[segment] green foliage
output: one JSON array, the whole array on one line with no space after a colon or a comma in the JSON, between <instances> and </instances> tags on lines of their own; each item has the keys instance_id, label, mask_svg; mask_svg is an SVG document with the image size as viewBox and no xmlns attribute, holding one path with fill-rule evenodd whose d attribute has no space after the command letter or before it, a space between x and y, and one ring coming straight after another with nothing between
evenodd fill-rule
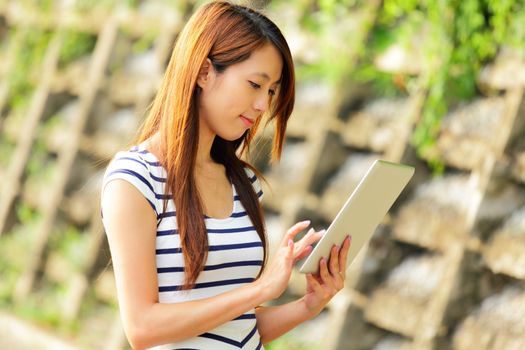
<instances>
[{"instance_id":1,"label":"green foliage","mask_svg":"<svg viewBox=\"0 0 525 350\"><path fill-rule=\"evenodd\" d=\"M81 272L85 263L85 250L88 244L89 234L80 232L75 226L69 225L65 227L60 227L53 232L50 242L51 249L58 252L68 263L72 270Z\"/></svg>"},{"instance_id":2,"label":"green foliage","mask_svg":"<svg viewBox=\"0 0 525 350\"><path fill-rule=\"evenodd\" d=\"M39 213L24 202L19 202L16 206L16 212L18 220L23 224L31 223L32 222L36 221L39 217Z\"/></svg>"},{"instance_id":3,"label":"green foliage","mask_svg":"<svg viewBox=\"0 0 525 350\"><path fill-rule=\"evenodd\" d=\"M103 10L110 11L116 2L122 3L121 1L109 0L76 0L75 5L76 10L82 13L88 13L97 10ZM133 3L133 0L127 0L123 3Z\"/></svg>"},{"instance_id":4,"label":"green foliage","mask_svg":"<svg viewBox=\"0 0 525 350\"><path fill-rule=\"evenodd\" d=\"M285 334L271 342L265 345L265 349L270 350L287 350L291 349L298 350L318 350L322 349L322 344L308 344L304 341L302 342L298 340L290 333L285 333Z\"/></svg>"},{"instance_id":5,"label":"green foliage","mask_svg":"<svg viewBox=\"0 0 525 350\"><path fill-rule=\"evenodd\" d=\"M59 332L70 333L78 329L78 321L68 322L63 322L61 312L62 304L70 292L70 285L66 283L57 283L43 280L37 290L21 303L13 305L12 301L13 293L17 281L26 266L28 248L33 245L35 236L34 231L40 225L41 215L23 203L16 205L17 215L21 223L0 237L0 276L0 306L7 308L13 313L23 318L52 327ZM56 247L59 251L76 270L82 266L82 259L85 255L86 239L87 235L81 235L75 228L67 227Z\"/></svg>"},{"instance_id":6,"label":"green foliage","mask_svg":"<svg viewBox=\"0 0 525 350\"><path fill-rule=\"evenodd\" d=\"M458 0L429 1L407 0L383 0L377 10L375 20L368 30L368 38L364 38L365 45L349 51L343 46L350 46L359 36L338 31L341 19L368 6L367 2L334 0L303 0L298 2L302 28L318 39L318 46L321 51L319 62L298 68L299 79L322 79L337 84L346 79L370 85L378 96L393 96L402 95L420 89L426 93L421 116L412 136L411 141L420 155L426 158L436 174L444 170L443 162L433 155L441 120L448 111L459 102L470 100L477 94L476 79L481 68L495 57L502 46L510 46L520 51L525 57L525 2L518 0ZM395 74L381 72L374 62L377 57L393 45L421 53L423 58L421 70L417 78L403 73ZM332 37L339 36L347 38L346 45L337 47L340 43ZM355 66L349 64L351 54L359 61ZM361 29L367 30L366 22ZM415 45L414 38L420 38Z\"/></svg>"},{"instance_id":7,"label":"green foliage","mask_svg":"<svg viewBox=\"0 0 525 350\"><path fill-rule=\"evenodd\" d=\"M412 141L418 150L419 154L426 154L430 156L430 164L437 173L443 172L444 164L438 159L432 157L432 151L439 129L441 119L449 109L460 101L470 100L477 94L476 79L482 66L494 58L501 46L506 45L511 45L516 33L509 32L507 23L514 23L516 17L514 13L523 13L525 9L523 4L516 1L463 0L458 2L452 1L438 5L434 2L430 2L426 9L429 16L429 24L436 35L431 37L435 43L427 55L442 57L440 62L435 65L430 65L425 73L428 77L423 88L429 91L423 107L422 117L413 135Z\"/></svg>"},{"instance_id":8,"label":"green foliage","mask_svg":"<svg viewBox=\"0 0 525 350\"><path fill-rule=\"evenodd\" d=\"M49 13L52 11L53 7L53 0L38 0L40 1L36 1L36 3L40 10L45 13Z\"/></svg>"},{"instance_id":9,"label":"green foliage","mask_svg":"<svg viewBox=\"0 0 525 350\"><path fill-rule=\"evenodd\" d=\"M53 167L48 164L49 162L48 156L47 149L44 143L41 138L37 138L34 145L26 167L26 172L29 177L42 177L45 173L45 181L50 181L52 178L52 171Z\"/></svg>"},{"instance_id":10,"label":"green foliage","mask_svg":"<svg viewBox=\"0 0 525 350\"><path fill-rule=\"evenodd\" d=\"M403 88L395 84L396 76L392 75L392 74L380 71L372 64L367 64L358 67L348 74L348 78L354 82L369 85L375 95L387 97L397 97L403 95Z\"/></svg>"},{"instance_id":11,"label":"green foliage","mask_svg":"<svg viewBox=\"0 0 525 350\"><path fill-rule=\"evenodd\" d=\"M112 7L116 5L125 6L125 7L134 8L138 7L140 0L75 0L74 5L77 11L84 13L88 13L92 11L99 10L111 10ZM52 11L54 0L25 0L27 1L35 3L41 11L49 13Z\"/></svg>"},{"instance_id":12,"label":"green foliage","mask_svg":"<svg viewBox=\"0 0 525 350\"><path fill-rule=\"evenodd\" d=\"M137 8L139 4L140 1L138 0L125 0L123 1L126 6L132 8Z\"/></svg>"},{"instance_id":13,"label":"green foliage","mask_svg":"<svg viewBox=\"0 0 525 350\"><path fill-rule=\"evenodd\" d=\"M133 53L141 53L151 48L155 40L158 36L160 34L154 31L148 31L137 40L133 42L132 49Z\"/></svg>"},{"instance_id":14,"label":"green foliage","mask_svg":"<svg viewBox=\"0 0 525 350\"><path fill-rule=\"evenodd\" d=\"M96 43L96 36L92 34L70 30L67 30L64 36L64 40L60 50L59 67L62 67L84 55L85 55L93 51Z\"/></svg>"},{"instance_id":15,"label":"green foliage","mask_svg":"<svg viewBox=\"0 0 525 350\"><path fill-rule=\"evenodd\" d=\"M316 47L310 50L322 53L316 62L309 62L303 65L299 64L297 68L297 73L299 80L305 80L320 79L330 84L338 85L340 78L353 69L353 53L359 51L364 41L358 39L366 30L356 30L356 27L366 28L370 25L359 12L354 11L359 9L360 2L356 0L323 0L321 1L300 1L297 6L300 13L300 23L304 30L316 39ZM274 9L278 9L277 3Z\"/></svg>"},{"instance_id":16,"label":"green foliage","mask_svg":"<svg viewBox=\"0 0 525 350\"><path fill-rule=\"evenodd\" d=\"M366 46L357 51L358 62L355 66L338 64L338 60L333 60L335 56L320 43L324 56L328 55L328 59L322 59L317 63L301 70L302 75L314 80L316 75L323 79L334 77L347 78L358 83L367 83L378 96L398 96L419 88L426 93L422 113L411 140L420 155L425 157L436 173L442 172L444 166L441 160L435 157L433 151L440 128L440 121L452 107L461 101L468 101L477 94L476 79L481 68L495 58L501 46L510 46L519 50L525 57L525 2L514 0L478 0L446 1L384 0L377 11L375 21L369 32ZM396 74L381 72L375 64L375 59L393 45L422 53L423 61L417 84L415 78L402 73ZM304 28L319 38L323 38L323 34L330 33L329 28L337 26L338 19L337 12L343 1L330 0L309 1L305 9L319 8L321 14L314 12L302 20ZM423 37L419 47L414 47L414 38ZM359 7L356 1L353 5Z\"/></svg>"},{"instance_id":17,"label":"green foliage","mask_svg":"<svg viewBox=\"0 0 525 350\"><path fill-rule=\"evenodd\" d=\"M14 152L15 148L15 144L13 143L5 137L1 137L0 140L0 168L7 169L13 152Z\"/></svg>"},{"instance_id":18,"label":"green foliage","mask_svg":"<svg viewBox=\"0 0 525 350\"><path fill-rule=\"evenodd\" d=\"M61 324L61 310L60 305L66 297L67 289L63 284L56 284L46 283L36 291L30 294L22 303L18 303L13 309L14 313L25 319L47 326L53 327L55 329L59 329Z\"/></svg>"},{"instance_id":19,"label":"green foliage","mask_svg":"<svg viewBox=\"0 0 525 350\"><path fill-rule=\"evenodd\" d=\"M20 42L16 46L14 64L7 75L9 86L8 106L12 109L25 108L34 89L34 77L40 66L50 39L53 32L40 30L33 28L20 28L12 27L8 36L13 40L17 37L17 32L21 31L19 38Z\"/></svg>"},{"instance_id":20,"label":"green foliage","mask_svg":"<svg viewBox=\"0 0 525 350\"><path fill-rule=\"evenodd\" d=\"M32 246L35 228L39 225L41 219L41 215L33 211L24 204L17 204L16 209L17 215L21 222L10 231L3 234L0 238L0 276L3 276L0 280L0 306L8 307L11 303L12 294L17 280L20 276L27 262L28 247Z\"/></svg>"},{"instance_id":21,"label":"green foliage","mask_svg":"<svg viewBox=\"0 0 525 350\"><path fill-rule=\"evenodd\" d=\"M148 29L141 35L137 39L133 38L135 36L131 29L131 28L126 27L119 28L121 29L123 35L127 36L128 38L132 38L132 43L131 48L133 53L141 53L149 49L153 46L154 42L160 34L157 29Z\"/></svg>"}]
</instances>

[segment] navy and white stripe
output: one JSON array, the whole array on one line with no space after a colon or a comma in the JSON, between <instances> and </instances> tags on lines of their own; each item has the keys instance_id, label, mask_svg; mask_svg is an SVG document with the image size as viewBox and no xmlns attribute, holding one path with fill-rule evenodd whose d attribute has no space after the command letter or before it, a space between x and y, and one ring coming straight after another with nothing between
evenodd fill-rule
<instances>
[{"instance_id":1,"label":"navy and white stripe","mask_svg":"<svg viewBox=\"0 0 525 350\"><path fill-rule=\"evenodd\" d=\"M108 166L105 173L102 188L112 179L123 179L135 186L147 200L157 217L156 252L156 263L158 282L158 295L160 303L174 303L202 299L226 292L252 282L260 271L263 259L263 249L261 241L232 184L232 193L233 211L229 217L222 219L204 217L208 235L209 249L206 263L196 282L195 288L188 290L181 290L184 280L184 261L177 227L176 214L173 201L165 191L166 179L166 172L156 157L146 149L143 143L126 151L118 152ZM158 346L153 349L263 349L256 323L255 310L253 309L216 328L196 337L175 343ZM264 197L259 180L250 168L245 169L260 200ZM169 198L166 212L162 214L164 198Z\"/></svg>"}]
</instances>

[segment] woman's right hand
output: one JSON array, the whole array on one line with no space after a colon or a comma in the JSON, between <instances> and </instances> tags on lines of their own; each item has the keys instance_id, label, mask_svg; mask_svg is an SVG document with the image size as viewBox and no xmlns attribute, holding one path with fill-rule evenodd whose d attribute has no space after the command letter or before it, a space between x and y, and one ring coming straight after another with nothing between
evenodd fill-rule
<instances>
[{"instance_id":1,"label":"woman's right hand","mask_svg":"<svg viewBox=\"0 0 525 350\"><path fill-rule=\"evenodd\" d=\"M261 291L265 294L265 300L271 300L277 298L284 292L287 287L291 274L294 263L299 260L307 256L313 249L312 244L318 241L324 234L326 230L315 231L312 227L303 238L297 242L294 242L293 239L297 234L307 228L311 221L307 220L302 222L297 223L288 230L273 257L272 261L268 264L260 277L255 282L261 287Z\"/></svg>"}]
</instances>

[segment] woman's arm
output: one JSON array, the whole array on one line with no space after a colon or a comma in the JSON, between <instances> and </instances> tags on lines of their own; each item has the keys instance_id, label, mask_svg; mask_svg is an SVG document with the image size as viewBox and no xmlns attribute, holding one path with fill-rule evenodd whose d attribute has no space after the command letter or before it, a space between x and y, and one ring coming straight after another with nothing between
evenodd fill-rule
<instances>
[{"instance_id":1,"label":"woman's arm","mask_svg":"<svg viewBox=\"0 0 525 350\"><path fill-rule=\"evenodd\" d=\"M319 314L332 297L344 287L344 278L346 275L346 265L347 257L351 242L351 236L348 236L344 241L341 247L333 246L331 252L329 262L324 257L320 263L320 271L318 275L306 274L307 283L306 294L301 298L292 302L278 306L270 307L262 307L256 308L256 315L259 333L261 337L261 341L265 344L275 339L294 328L299 324Z\"/></svg>"},{"instance_id":2,"label":"woman's arm","mask_svg":"<svg viewBox=\"0 0 525 350\"><path fill-rule=\"evenodd\" d=\"M103 216L112 258L117 290L118 301L124 329L131 346L135 349L142 349L161 344L175 342L201 334L235 318L268 300L260 283L255 282L216 296L200 300L169 304L158 303L158 286L155 257L156 217L148 203L135 187L123 180L113 180L106 184L102 200Z\"/></svg>"},{"instance_id":3,"label":"woman's arm","mask_svg":"<svg viewBox=\"0 0 525 350\"><path fill-rule=\"evenodd\" d=\"M301 298L289 303L277 306L260 307L256 308L257 327L263 344L266 344L286 333L301 323L315 316L315 315L308 310L303 299Z\"/></svg>"}]
</instances>

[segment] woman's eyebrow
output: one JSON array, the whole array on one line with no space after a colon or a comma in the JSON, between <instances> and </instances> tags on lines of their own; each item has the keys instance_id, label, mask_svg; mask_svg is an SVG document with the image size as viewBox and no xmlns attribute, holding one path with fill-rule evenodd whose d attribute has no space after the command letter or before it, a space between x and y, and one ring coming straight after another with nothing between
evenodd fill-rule
<instances>
[{"instance_id":1,"label":"woman's eyebrow","mask_svg":"<svg viewBox=\"0 0 525 350\"><path fill-rule=\"evenodd\" d=\"M270 80L270 78L268 74L264 72L255 72L257 73L253 73L262 77L266 80ZM279 80L273 83L274 84L280 84L281 82L281 77Z\"/></svg>"}]
</instances>

